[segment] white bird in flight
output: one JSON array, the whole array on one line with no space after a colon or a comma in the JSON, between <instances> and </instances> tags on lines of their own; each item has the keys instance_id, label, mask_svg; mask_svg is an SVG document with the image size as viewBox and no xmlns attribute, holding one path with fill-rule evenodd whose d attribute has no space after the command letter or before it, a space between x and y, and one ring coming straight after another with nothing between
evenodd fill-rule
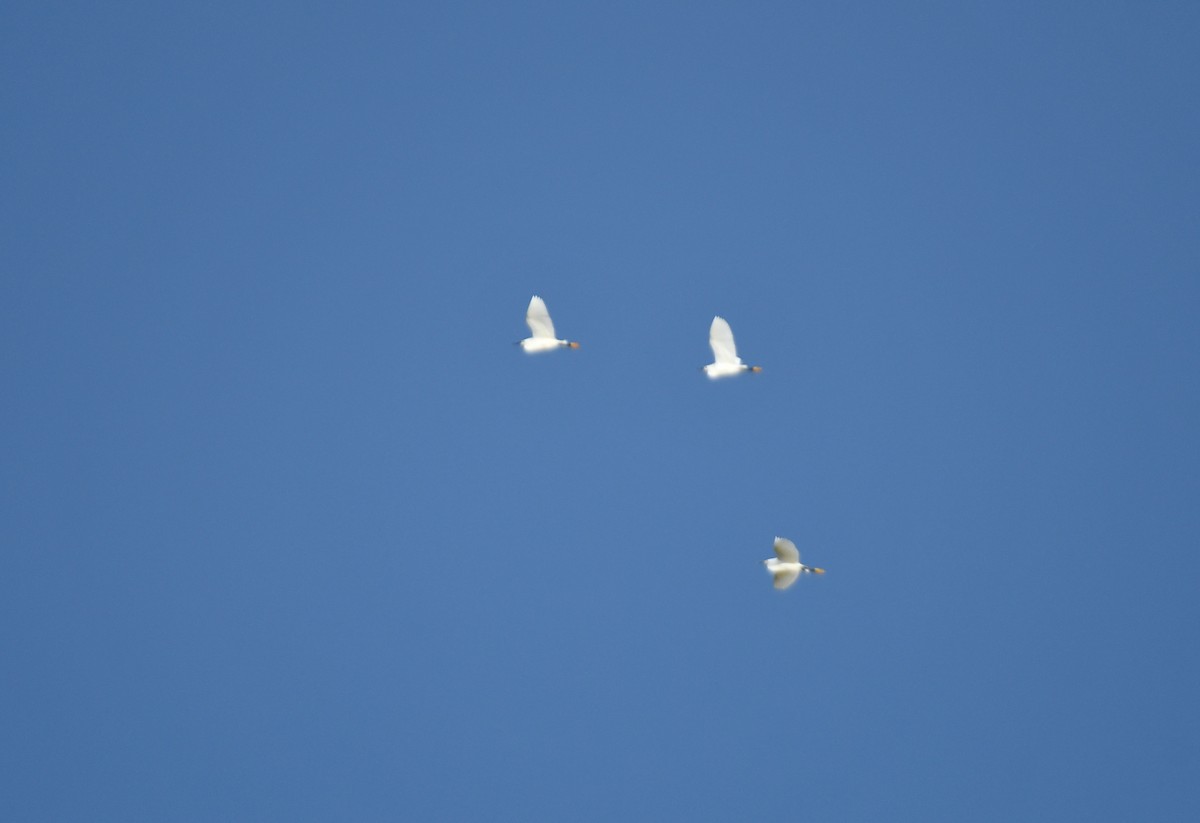
<instances>
[{"instance_id":1,"label":"white bird in flight","mask_svg":"<svg viewBox=\"0 0 1200 823\"><path fill-rule=\"evenodd\" d=\"M793 542L787 538L776 537L774 543L774 550L777 556L763 561L769 572L773 575L775 588L782 590L792 585L802 573L824 574L824 569L804 565L800 561L799 551Z\"/></svg>"},{"instance_id":2,"label":"white bird in flight","mask_svg":"<svg viewBox=\"0 0 1200 823\"><path fill-rule=\"evenodd\" d=\"M732 331L727 321L718 316L713 319L710 329L709 343L714 355L714 363L706 365L702 368L711 380L736 375L744 371L761 372L761 366L751 366L744 364L737 355Z\"/></svg>"},{"instance_id":3,"label":"white bird in flight","mask_svg":"<svg viewBox=\"0 0 1200 823\"><path fill-rule=\"evenodd\" d=\"M531 336L518 342L526 353L535 353L549 351L560 347L579 348L580 343L556 338L554 327L545 303L540 297L535 295L531 299L527 311L526 320L531 332Z\"/></svg>"}]
</instances>

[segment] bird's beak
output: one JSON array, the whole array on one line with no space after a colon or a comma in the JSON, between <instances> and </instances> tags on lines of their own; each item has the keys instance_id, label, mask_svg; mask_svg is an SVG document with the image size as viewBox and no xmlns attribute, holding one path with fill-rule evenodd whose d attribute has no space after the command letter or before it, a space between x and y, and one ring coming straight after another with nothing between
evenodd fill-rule
<instances>
[{"instance_id":1,"label":"bird's beak","mask_svg":"<svg viewBox=\"0 0 1200 823\"><path fill-rule=\"evenodd\" d=\"M761 366L753 366L752 368L751 366L751 371L755 373L762 372L762 369L763 370Z\"/></svg>"},{"instance_id":2,"label":"bird's beak","mask_svg":"<svg viewBox=\"0 0 1200 823\"><path fill-rule=\"evenodd\" d=\"M578 349L581 345L577 342L570 342L569 341L568 346L573 349Z\"/></svg>"},{"instance_id":3,"label":"bird's beak","mask_svg":"<svg viewBox=\"0 0 1200 823\"><path fill-rule=\"evenodd\" d=\"M813 567L812 572L816 574L824 574L826 570L819 568L814 568Z\"/></svg>"}]
</instances>

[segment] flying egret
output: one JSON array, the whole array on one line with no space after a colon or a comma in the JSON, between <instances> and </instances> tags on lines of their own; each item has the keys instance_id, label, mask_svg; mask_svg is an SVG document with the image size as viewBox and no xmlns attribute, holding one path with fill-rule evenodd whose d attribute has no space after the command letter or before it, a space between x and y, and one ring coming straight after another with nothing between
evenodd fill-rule
<instances>
[{"instance_id":1,"label":"flying egret","mask_svg":"<svg viewBox=\"0 0 1200 823\"><path fill-rule=\"evenodd\" d=\"M802 573L824 574L824 569L804 565L800 561L799 551L793 542L787 538L775 537L773 549L778 557L762 561L769 572L773 575L775 588L782 590L792 585Z\"/></svg>"},{"instance_id":2,"label":"flying egret","mask_svg":"<svg viewBox=\"0 0 1200 823\"><path fill-rule=\"evenodd\" d=\"M549 351L559 347L579 348L580 343L556 338L554 327L545 303L540 297L535 295L531 299L527 310L526 321L531 331L531 336L518 342L526 353L535 353Z\"/></svg>"},{"instance_id":3,"label":"flying egret","mask_svg":"<svg viewBox=\"0 0 1200 823\"><path fill-rule=\"evenodd\" d=\"M744 371L761 372L761 366L751 366L744 364L737 355L732 331L727 321L718 316L713 319L710 329L709 343L714 355L715 362L702 367L710 380L739 374Z\"/></svg>"}]
</instances>

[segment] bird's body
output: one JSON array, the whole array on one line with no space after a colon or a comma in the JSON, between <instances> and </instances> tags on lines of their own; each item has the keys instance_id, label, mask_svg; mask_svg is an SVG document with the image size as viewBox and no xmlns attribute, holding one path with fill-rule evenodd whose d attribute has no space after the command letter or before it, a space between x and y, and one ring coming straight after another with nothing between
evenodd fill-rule
<instances>
[{"instance_id":1,"label":"bird's body","mask_svg":"<svg viewBox=\"0 0 1200 823\"><path fill-rule=\"evenodd\" d=\"M531 299L527 311L526 320L531 332L531 337L518 341L525 353L536 353L550 351L561 347L578 348L580 343L556 338L554 327L545 303L540 297L535 295Z\"/></svg>"},{"instance_id":2,"label":"bird's body","mask_svg":"<svg viewBox=\"0 0 1200 823\"><path fill-rule=\"evenodd\" d=\"M800 561L799 551L793 542L787 538L776 537L773 546L776 557L762 561L774 578L774 587L781 590L789 587L796 581L801 574L811 573L816 574L824 574L824 569L804 565Z\"/></svg>"},{"instance_id":3,"label":"bird's body","mask_svg":"<svg viewBox=\"0 0 1200 823\"><path fill-rule=\"evenodd\" d=\"M706 374L711 380L736 375L745 371L758 372L762 370L760 366L751 366L744 364L738 356L731 328L726 320L718 316L711 321L709 342L714 355L714 362L703 367Z\"/></svg>"}]
</instances>

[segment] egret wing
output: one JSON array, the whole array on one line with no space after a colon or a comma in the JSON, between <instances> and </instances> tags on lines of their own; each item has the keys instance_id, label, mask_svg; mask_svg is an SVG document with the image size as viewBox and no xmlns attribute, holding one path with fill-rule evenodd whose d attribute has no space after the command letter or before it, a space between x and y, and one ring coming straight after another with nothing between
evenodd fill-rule
<instances>
[{"instance_id":1,"label":"egret wing","mask_svg":"<svg viewBox=\"0 0 1200 823\"><path fill-rule=\"evenodd\" d=\"M780 537L776 537L774 543L774 551L781 562L788 563L800 563L800 554L794 542L788 539Z\"/></svg>"},{"instance_id":2,"label":"egret wing","mask_svg":"<svg viewBox=\"0 0 1200 823\"><path fill-rule=\"evenodd\" d=\"M724 364L737 365L741 362L736 353L736 348L731 328L726 320L718 316L713 319L710 329L710 344L717 364Z\"/></svg>"},{"instance_id":3,"label":"egret wing","mask_svg":"<svg viewBox=\"0 0 1200 823\"><path fill-rule=\"evenodd\" d=\"M789 587L796 581L799 575L799 571L794 569L776 571L773 573L774 583L774 588L781 590Z\"/></svg>"},{"instance_id":4,"label":"egret wing","mask_svg":"<svg viewBox=\"0 0 1200 823\"><path fill-rule=\"evenodd\" d=\"M531 300L527 310L526 321L531 331L533 337L556 339L555 331L546 304L540 297L535 295Z\"/></svg>"}]
</instances>

